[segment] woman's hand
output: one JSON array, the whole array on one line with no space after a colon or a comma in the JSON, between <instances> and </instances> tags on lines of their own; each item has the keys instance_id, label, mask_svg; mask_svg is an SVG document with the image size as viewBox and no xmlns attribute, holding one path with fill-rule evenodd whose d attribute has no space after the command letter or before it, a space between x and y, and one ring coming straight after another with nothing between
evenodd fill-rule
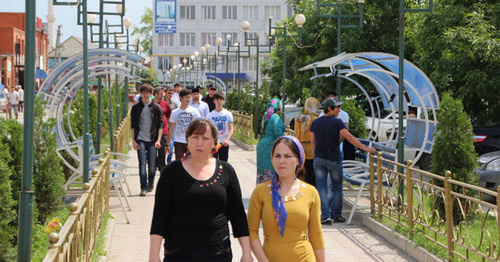
<instances>
[{"instance_id":1,"label":"woman's hand","mask_svg":"<svg viewBox=\"0 0 500 262\"><path fill-rule=\"evenodd\" d=\"M245 254L245 252L242 256L240 261L243 262L252 262L253 260L252 256L250 255L252 254Z\"/></svg>"},{"instance_id":2,"label":"woman's hand","mask_svg":"<svg viewBox=\"0 0 500 262\"><path fill-rule=\"evenodd\" d=\"M153 257L151 257L149 258L149 262L161 262L161 260L159 256L155 257L157 256Z\"/></svg>"}]
</instances>

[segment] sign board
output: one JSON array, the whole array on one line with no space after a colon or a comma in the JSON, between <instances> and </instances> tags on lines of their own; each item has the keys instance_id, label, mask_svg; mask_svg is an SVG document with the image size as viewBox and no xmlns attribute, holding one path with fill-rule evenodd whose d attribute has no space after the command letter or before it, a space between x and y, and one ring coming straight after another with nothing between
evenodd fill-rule
<instances>
[{"instance_id":1,"label":"sign board","mask_svg":"<svg viewBox=\"0 0 500 262\"><path fill-rule=\"evenodd\" d=\"M176 33L176 0L155 0L154 21L155 33L160 34L172 34Z\"/></svg>"}]
</instances>

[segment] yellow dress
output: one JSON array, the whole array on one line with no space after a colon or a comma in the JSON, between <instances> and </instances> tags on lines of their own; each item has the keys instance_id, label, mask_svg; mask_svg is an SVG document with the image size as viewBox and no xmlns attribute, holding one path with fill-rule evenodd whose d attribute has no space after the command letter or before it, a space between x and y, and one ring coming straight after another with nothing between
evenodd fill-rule
<instances>
[{"instance_id":1,"label":"yellow dress","mask_svg":"<svg viewBox=\"0 0 500 262\"><path fill-rule=\"evenodd\" d=\"M320 198L318 192L313 186L301 181L299 193L296 196L296 200L290 200L285 202L285 206L287 213L284 235L282 239L275 219L273 213L271 193L271 181L257 185L251 197L248 212L248 219L250 235L250 241L259 240L259 231L260 221L262 220L264 235L264 241L263 248L267 258L271 261L285 261L289 262L296 261L316 261L314 250L320 250L325 248L321 227L320 218Z\"/></svg>"}]
</instances>

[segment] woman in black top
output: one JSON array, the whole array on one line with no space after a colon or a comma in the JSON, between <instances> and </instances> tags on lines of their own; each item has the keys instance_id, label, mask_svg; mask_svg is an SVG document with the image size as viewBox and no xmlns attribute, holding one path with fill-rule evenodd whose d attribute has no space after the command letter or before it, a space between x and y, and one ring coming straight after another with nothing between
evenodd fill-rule
<instances>
[{"instance_id":1,"label":"woman in black top","mask_svg":"<svg viewBox=\"0 0 500 262\"><path fill-rule=\"evenodd\" d=\"M160 261L159 254L162 240L165 239L165 261L232 261L232 256L229 238L228 219L231 223L233 234L238 240L242 248L243 253L241 261L252 261L247 220L241 196L241 192L237 176L232 166L225 162L216 160L211 154L217 143L217 130L211 122L205 119L199 119L192 122L188 128L186 134L189 150L183 160L172 162L162 170L160 179L157 186L152 224L150 234L150 261Z\"/></svg>"}]
</instances>

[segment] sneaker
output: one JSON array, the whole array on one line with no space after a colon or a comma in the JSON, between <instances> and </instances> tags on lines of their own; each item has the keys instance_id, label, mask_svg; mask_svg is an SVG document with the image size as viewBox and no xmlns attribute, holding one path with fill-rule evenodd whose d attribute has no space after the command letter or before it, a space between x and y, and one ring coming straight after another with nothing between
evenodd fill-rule
<instances>
[{"instance_id":1,"label":"sneaker","mask_svg":"<svg viewBox=\"0 0 500 262\"><path fill-rule=\"evenodd\" d=\"M152 192L154 188L154 185L152 184L150 185L149 185L147 190L148 192Z\"/></svg>"},{"instance_id":2,"label":"sneaker","mask_svg":"<svg viewBox=\"0 0 500 262\"><path fill-rule=\"evenodd\" d=\"M146 196L147 192L147 190L141 190L140 196L143 197L141 196Z\"/></svg>"},{"instance_id":3,"label":"sneaker","mask_svg":"<svg viewBox=\"0 0 500 262\"><path fill-rule=\"evenodd\" d=\"M322 219L321 222L322 225L332 225L332 219L330 218L325 218L327 219Z\"/></svg>"},{"instance_id":4,"label":"sneaker","mask_svg":"<svg viewBox=\"0 0 500 262\"><path fill-rule=\"evenodd\" d=\"M342 217L337 217L339 218L335 218L333 219L333 223L343 223L347 220L346 219Z\"/></svg>"}]
</instances>

